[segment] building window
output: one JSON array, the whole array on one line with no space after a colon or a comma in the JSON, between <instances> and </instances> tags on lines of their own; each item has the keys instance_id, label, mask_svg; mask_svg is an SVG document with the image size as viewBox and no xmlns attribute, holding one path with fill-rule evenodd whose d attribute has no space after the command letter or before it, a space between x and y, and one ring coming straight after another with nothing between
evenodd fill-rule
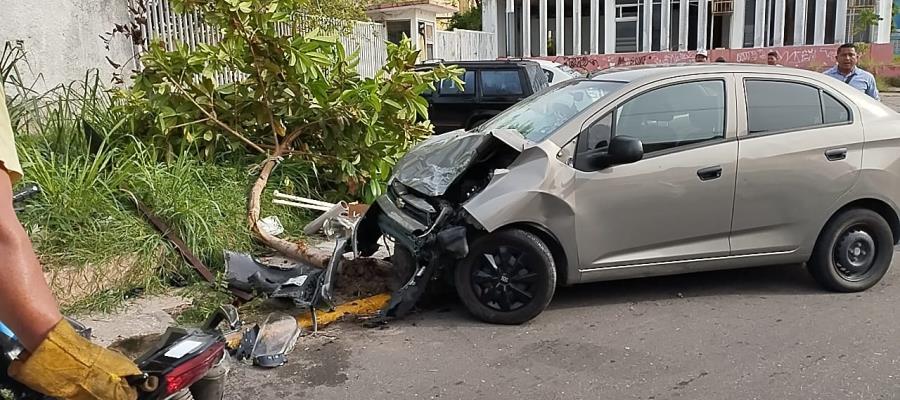
<instances>
[{"instance_id":1,"label":"building window","mask_svg":"<svg viewBox=\"0 0 900 400\"><path fill-rule=\"evenodd\" d=\"M639 49L639 44L641 37L641 31L639 22L643 7L632 0L617 0L615 24L616 28L616 52L637 52Z\"/></svg>"},{"instance_id":2,"label":"building window","mask_svg":"<svg viewBox=\"0 0 900 400\"><path fill-rule=\"evenodd\" d=\"M652 22L651 51L660 51L661 25L661 2L654 2L652 8Z\"/></svg>"},{"instance_id":3,"label":"building window","mask_svg":"<svg viewBox=\"0 0 900 400\"><path fill-rule=\"evenodd\" d=\"M755 28L756 0L745 0L744 28L743 47L754 47Z\"/></svg>"},{"instance_id":4,"label":"building window","mask_svg":"<svg viewBox=\"0 0 900 400\"><path fill-rule=\"evenodd\" d=\"M408 37L412 35L410 35L410 20L403 20L399 21L386 21L386 27L388 39L391 43L399 44L404 36Z\"/></svg>"},{"instance_id":5,"label":"building window","mask_svg":"<svg viewBox=\"0 0 900 400\"><path fill-rule=\"evenodd\" d=\"M810 45L814 44L815 34L815 22L816 4L816 0L807 0L807 6L806 13L807 11L806 26L806 38L805 44Z\"/></svg>"},{"instance_id":6,"label":"building window","mask_svg":"<svg viewBox=\"0 0 900 400\"><path fill-rule=\"evenodd\" d=\"M669 49L671 51L675 51L679 50L679 43L680 21L680 1L672 1L670 17L670 21L669 28L670 32Z\"/></svg>"},{"instance_id":7,"label":"building window","mask_svg":"<svg viewBox=\"0 0 900 400\"><path fill-rule=\"evenodd\" d=\"M826 0L825 21L825 44L835 44L835 26L837 17L836 13L837 9L837 0Z\"/></svg>"}]
</instances>

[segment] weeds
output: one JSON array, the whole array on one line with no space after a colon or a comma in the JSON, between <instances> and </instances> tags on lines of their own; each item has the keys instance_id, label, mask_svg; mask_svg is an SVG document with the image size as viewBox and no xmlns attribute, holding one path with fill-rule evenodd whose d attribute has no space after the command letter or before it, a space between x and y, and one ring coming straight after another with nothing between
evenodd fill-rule
<instances>
[{"instance_id":1,"label":"weeds","mask_svg":"<svg viewBox=\"0 0 900 400\"><path fill-rule=\"evenodd\" d=\"M169 224L202 261L215 271L222 272L224 249L251 251L254 247L246 223L246 195L254 168L251 160L234 156L211 163L184 156L161 162L156 149L135 139L126 118L112 107L114 100L104 88L96 72L87 73L84 80L37 94L16 79L16 69L2 63L17 59L4 51L0 71L8 71L6 83L12 88L11 115L17 136L17 149L25 171L25 181L38 183L43 190L19 216L29 232L55 293L61 298L67 312L112 310L137 287L152 292L165 291L168 283L191 284L199 280L169 245L137 212L129 192L133 193L155 213ZM319 188L314 169L304 164L287 162L272 175L278 190L309 196ZM224 298L221 288L210 290L209 285L200 285L206 289L192 291L197 307L185 319L194 320L216 308ZM308 216L293 209L270 207L265 215L278 215L288 232L299 232Z\"/></svg>"}]
</instances>

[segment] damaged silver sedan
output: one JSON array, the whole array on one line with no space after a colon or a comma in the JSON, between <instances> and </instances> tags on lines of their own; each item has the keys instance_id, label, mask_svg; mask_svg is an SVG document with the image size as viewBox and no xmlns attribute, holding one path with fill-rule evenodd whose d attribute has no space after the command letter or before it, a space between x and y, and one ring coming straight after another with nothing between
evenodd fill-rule
<instances>
[{"instance_id":1,"label":"damaged silver sedan","mask_svg":"<svg viewBox=\"0 0 900 400\"><path fill-rule=\"evenodd\" d=\"M743 267L806 262L813 277L827 289L847 292L862 291L876 284L887 271L900 235L900 130L900 115L840 82L809 71L765 66L712 64L704 65L630 68L563 83L520 103L470 132L455 131L423 142L397 164L386 195L373 204L355 231L354 246L364 255L375 252L383 235L395 242L394 262L406 284L394 294L388 313L407 313L430 281L450 276L460 298L474 316L492 323L517 324L532 319L548 306L557 285Z\"/></svg>"}]
</instances>

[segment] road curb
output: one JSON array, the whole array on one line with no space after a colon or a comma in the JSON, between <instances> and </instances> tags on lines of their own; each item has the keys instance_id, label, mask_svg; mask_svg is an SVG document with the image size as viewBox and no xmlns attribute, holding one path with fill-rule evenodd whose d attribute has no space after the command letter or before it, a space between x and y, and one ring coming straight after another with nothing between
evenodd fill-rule
<instances>
[{"instance_id":1,"label":"road curb","mask_svg":"<svg viewBox=\"0 0 900 400\"><path fill-rule=\"evenodd\" d=\"M317 319L318 329L324 327L345 317L352 316L362 316L375 314L386 306L390 300L391 296L389 293L383 293L355 300L336 306L334 310L329 312L317 312ZM295 317L302 330L312 330L313 326L311 315L308 312ZM244 332L240 331L226 335L226 342L229 348L234 349L238 347Z\"/></svg>"},{"instance_id":2,"label":"road curb","mask_svg":"<svg viewBox=\"0 0 900 400\"><path fill-rule=\"evenodd\" d=\"M321 328L330 324L347 316L359 316L375 314L385 306L389 301L392 296L388 293L383 293L372 296L355 300L336 306L334 310L329 312L320 312L316 314L318 327ZM313 326L311 314L305 313L296 318L300 327L306 330L311 330Z\"/></svg>"}]
</instances>

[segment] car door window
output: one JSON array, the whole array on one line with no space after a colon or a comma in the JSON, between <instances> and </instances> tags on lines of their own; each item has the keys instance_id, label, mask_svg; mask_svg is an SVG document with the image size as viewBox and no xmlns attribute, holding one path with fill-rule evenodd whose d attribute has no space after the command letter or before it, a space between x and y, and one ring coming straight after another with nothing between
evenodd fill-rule
<instances>
[{"instance_id":1,"label":"car door window","mask_svg":"<svg viewBox=\"0 0 900 400\"><path fill-rule=\"evenodd\" d=\"M812 127L823 124L822 102L819 89L802 83L770 80L746 80L745 84L748 118L748 129L750 134L758 134Z\"/></svg>"},{"instance_id":2,"label":"car door window","mask_svg":"<svg viewBox=\"0 0 900 400\"><path fill-rule=\"evenodd\" d=\"M519 71L517 70L483 70L481 73L482 96L515 96L524 94Z\"/></svg>"},{"instance_id":3,"label":"car door window","mask_svg":"<svg viewBox=\"0 0 900 400\"><path fill-rule=\"evenodd\" d=\"M828 93L822 91L821 94L822 106L824 114L824 124L832 124L845 123L850 121L850 112L848 108Z\"/></svg>"},{"instance_id":4,"label":"car door window","mask_svg":"<svg viewBox=\"0 0 900 400\"><path fill-rule=\"evenodd\" d=\"M650 153L711 140L724 138L725 130L725 108L726 98L724 81L719 80L689 82L672 85L649 91L628 101L616 110L614 134L635 137L642 141L645 153Z\"/></svg>"},{"instance_id":5,"label":"car door window","mask_svg":"<svg viewBox=\"0 0 900 400\"><path fill-rule=\"evenodd\" d=\"M449 95L467 95L475 93L475 71L466 71L462 78L464 85L462 92L452 80L447 79L440 81L439 90L440 95L444 96Z\"/></svg>"},{"instance_id":6,"label":"car door window","mask_svg":"<svg viewBox=\"0 0 900 400\"><path fill-rule=\"evenodd\" d=\"M574 163L575 168L584 171L594 170L593 166L588 160L593 155L606 152L612 137L619 135L635 137L642 141L645 153L649 154L678 147L724 138L725 118L725 87L723 81L716 80L676 84L647 92L627 101L613 112L608 113L590 124L579 136Z\"/></svg>"},{"instance_id":7,"label":"car door window","mask_svg":"<svg viewBox=\"0 0 900 400\"><path fill-rule=\"evenodd\" d=\"M612 134L612 128L613 114L610 113L596 121L590 125L584 134L586 135L579 149L581 151L604 149L608 147Z\"/></svg>"}]
</instances>

